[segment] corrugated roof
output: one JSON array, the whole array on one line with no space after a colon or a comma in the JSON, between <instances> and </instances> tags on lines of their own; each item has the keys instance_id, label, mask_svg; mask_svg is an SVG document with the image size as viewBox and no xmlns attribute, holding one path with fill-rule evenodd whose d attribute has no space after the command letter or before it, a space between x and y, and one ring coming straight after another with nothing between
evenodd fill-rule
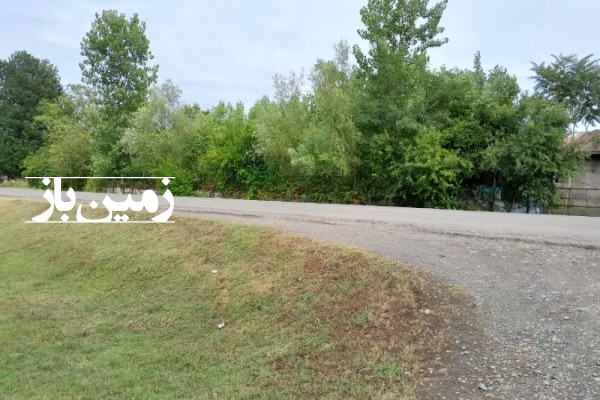
<instances>
[{"instance_id":1,"label":"corrugated roof","mask_svg":"<svg viewBox=\"0 0 600 400\"><path fill-rule=\"evenodd\" d=\"M593 154L600 154L600 130L595 130L590 132L578 133L572 138L581 144L581 149L587 152L591 152Z\"/></svg>"}]
</instances>

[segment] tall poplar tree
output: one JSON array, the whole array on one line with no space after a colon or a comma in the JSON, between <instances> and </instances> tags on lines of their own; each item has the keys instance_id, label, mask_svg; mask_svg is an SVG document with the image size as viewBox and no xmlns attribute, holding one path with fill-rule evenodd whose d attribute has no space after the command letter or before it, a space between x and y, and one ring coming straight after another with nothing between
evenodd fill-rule
<instances>
[{"instance_id":1,"label":"tall poplar tree","mask_svg":"<svg viewBox=\"0 0 600 400\"><path fill-rule=\"evenodd\" d=\"M83 82L95 88L98 93L102 107L103 123L94 136L94 173L98 175L112 175L125 173L129 159L119 143L125 128L135 112L147 99L149 88L157 79L158 65L148 66L153 57L149 49L149 41L145 34L146 26L135 13L129 20L125 14L120 14L115 10L108 10L96 15L90 31L86 34L81 43L81 54L85 59L80 65L83 77Z\"/></svg>"}]
</instances>

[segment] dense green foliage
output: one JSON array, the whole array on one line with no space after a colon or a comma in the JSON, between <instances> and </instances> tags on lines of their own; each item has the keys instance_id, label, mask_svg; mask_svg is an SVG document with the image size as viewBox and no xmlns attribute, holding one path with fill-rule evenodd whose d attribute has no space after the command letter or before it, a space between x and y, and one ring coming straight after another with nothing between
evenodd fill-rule
<instances>
[{"instance_id":1,"label":"dense green foliage","mask_svg":"<svg viewBox=\"0 0 600 400\"><path fill-rule=\"evenodd\" d=\"M576 125L581 122L586 128L600 122L600 67L599 60L592 60L593 53L580 59L574 54L566 56L561 54L557 56L553 55L554 62L548 65L544 63L538 64L533 63L532 71L536 73L535 79L536 83L536 91L551 99L554 103L563 105L569 111L571 132L575 132Z\"/></svg>"},{"instance_id":2,"label":"dense green foliage","mask_svg":"<svg viewBox=\"0 0 600 400\"><path fill-rule=\"evenodd\" d=\"M92 149L91 144L91 133L100 121L98 108L91 106L92 101L86 97L90 94L81 86L68 87L67 92L55 101L46 101L41 103L39 107L40 115L36 116L34 120L38 127L43 133L44 146L34 153L29 155L24 161L27 173L32 176L88 176L92 173L91 166ZM78 110L78 105L85 107Z\"/></svg>"},{"instance_id":3,"label":"dense green foliage","mask_svg":"<svg viewBox=\"0 0 600 400\"><path fill-rule=\"evenodd\" d=\"M169 81L153 88L157 70L146 63L152 59L143 23L135 16L130 20L115 11L102 12L82 42L84 87L71 87L65 95L40 105L35 127L43 133L44 146L25 160L27 175L94 175L175 176L174 192L191 196L199 190L237 197L451 208L463 206L465 199L481 199L481 192L500 192L509 210L514 203L550 205L556 193L555 183L576 171L582 158L576 149L564 142L568 125L579 121L594 122L596 88L587 84L598 67L587 57L580 61L573 57L564 60L575 81L553 82L560 65L536 66L538 90L534 96L522 92L515 78L501 65L485 72L478 52L472 69L430 69L427 50L447 43L440 22L446 6L445 0L430 6L427 0L369 0L360 12L365 28L358 31L368 46L368 52L342 41L336 45L333 59L317 61L308 76L311 86L305 85L305 74L274 75L274 97L263 97L247 110L242 104L221 103L209 110L182 103L180 90ZM570 103L574 98L586 105L585 112ZM493 207L493 197L480 205ZM566 96L555 88L571 90Z\"/></svg>"},{"instance_id":4,"label":"dense green foliage","mask_svg":"<svg viewBox=\"0 0 600 400\"><path fill-rule=\"evenodd\" d=\"M27 154L37 150L42 144L42 135L33 122L35 116L39 114L37 107L41 101L56 99L62 91L57 69L49 61L37 59L25 51L17 51L6 60L0 60L0 175L17 176L21 174L21 165Z\"/></svg>"}]
</instances>

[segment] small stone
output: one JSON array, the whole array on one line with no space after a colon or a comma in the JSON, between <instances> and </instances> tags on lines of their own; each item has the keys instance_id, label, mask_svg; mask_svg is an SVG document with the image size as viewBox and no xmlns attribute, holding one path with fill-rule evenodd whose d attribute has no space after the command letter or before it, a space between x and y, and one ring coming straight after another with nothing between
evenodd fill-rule
<instances>
[{"instance_id":1,"label":"small stone","mask_svg":"<svg viewBox=\"0 0 600 400\"><path fill-rule=\"evenodd\" d=\"M570 320L570 317L568 316L563 316L563 320Z\"/></svg>"},{"instance_id":2,"label":"small stone","mask_svg":"<svg viewBox=\"0 0 600 400\"><path fill-rule=\"evenodd\" d=\"M223 329L225 325L225 324L226 323L222 322L217 325L217 326L219 329Z\"/></svg>"},{"instance_id":3,"label":"small stone","mask_svg":"<svg viewBox=\"0 0 600 400\"><path fill-rule=\"evenodd\" d=\"M476 387L480 390L483 391L487 391L489 390L485 384L481 383Z\"/></svg>"}]
</instances>

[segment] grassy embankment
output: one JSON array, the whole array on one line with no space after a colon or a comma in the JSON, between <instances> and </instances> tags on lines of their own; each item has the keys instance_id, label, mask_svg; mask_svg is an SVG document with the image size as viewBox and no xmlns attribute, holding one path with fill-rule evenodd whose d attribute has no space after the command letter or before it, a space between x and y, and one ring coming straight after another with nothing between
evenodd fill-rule
<instances>
[{"instance_id":1,"label":"grassy embankment","mask_svg":"<svg viewBox=\"0 0 600 400\"><path fill-rule=\"evenodd\" d=\"M26 180L22 179L18 179L20 180L12 181L5 181L1 183L0 184L0 189L1 187L10 188L14 188L25 189L30 188Z\"/></svg>"},{"instance_id":2,"label":"grassy embankment","mask_svg":"<svg viewBox=\"0 0 600 400\"><path fill-rule=\"evenodd\" d=\"M460 308L460 296L410 269L358 250L339 247L263 228L180 218L170 225L96 225L24 224L26 220L48 208L44 203L0 199L0 398L75 398L280 399L414 399L429 375L425 370L449 343L450 321Z\"/></svg>"}]
</instances>

